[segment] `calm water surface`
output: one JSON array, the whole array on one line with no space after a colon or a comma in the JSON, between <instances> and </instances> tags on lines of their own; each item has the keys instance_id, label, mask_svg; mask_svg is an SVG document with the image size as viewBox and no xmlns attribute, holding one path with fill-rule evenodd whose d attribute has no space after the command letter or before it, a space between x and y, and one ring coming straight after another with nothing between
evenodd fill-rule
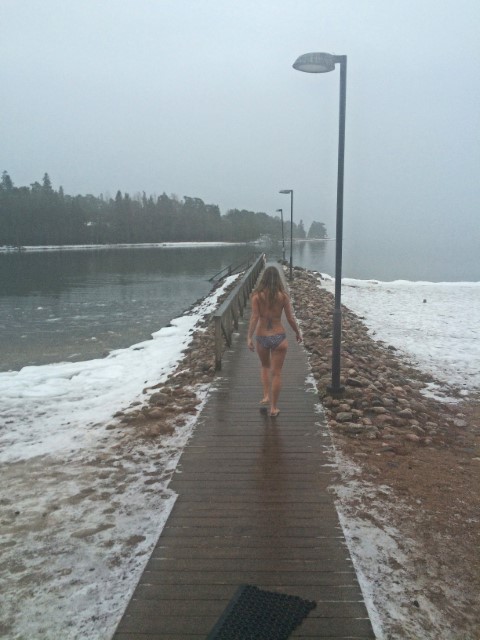
<instances>
[{"instance_id":1,"label":"calm water surface","mask_svg":"<svg viewBox=\"0 0 480 640\"><path fill-rule=\"evenodd\" d=\"M85 360L103 356L115 349L124 348L150 338L153 333L181 314L211 290L209 278L230 264L239 264L252 254L252 246L233 246L132 248L97 250L11 253L0 253L0 333L1 355L0 370L15 370L27 365L39 365L63 361ZM448 248L417 252L414 243L403 249L374 242L370 250L357 247L346 238L344 249L343 277L386 280L401 279L443 281L480 281L478 252L465 252L458 261ZM335 241L318 241L293 244L293 264L333 275L335 267ZM265 250L269 259L282 258L281 246ZM290 246L286 246L286 257L288 261Z\"/></svg>"},{"instance_id":2,"label":"calm water surface","mask_svg":"<svg viewBox=\"0 0 480 640\"><path fill-rule=\"evenodd\" d=\"M207 280L228 264L238 264L252 255L252 247L244 246L218 247L166 248L140 248L74 251L34 252L0 254L0 316L1 370L15 370L27 365L37 365L63 361L73 361L102 357L112 350L126 347L145 340L208 293L213 285Z\"/></svg>"}]
</instances>

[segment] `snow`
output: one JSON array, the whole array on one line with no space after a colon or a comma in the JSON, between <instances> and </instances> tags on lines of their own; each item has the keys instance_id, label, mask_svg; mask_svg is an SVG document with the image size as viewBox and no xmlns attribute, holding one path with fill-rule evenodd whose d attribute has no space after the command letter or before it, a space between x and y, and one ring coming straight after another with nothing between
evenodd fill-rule
<instances>
[{"instance_id":1,"label":"snow","mask_svg":"<svg viewBox=\"0 0 480 640\"><path fill-rule=\"evenodd\" d=\"M182 451L195 426L195 416L188 417L186 425L159 443L145 444L121 430L106 429L116 411L144 399L143 390L164 380L175 368L199 321L216 308L218 298L227 286L236 279L235 274L187 315L172 320L171 325L153 334L152 339L112 353L105 359L24 368L17 372L0 373L0 459L2 463L2 483L0 491L2 570L0 580L2 599L0 631L7 638L77 639L102 640L111 637L174 503L176 496L167 488ZM200 387L195 390L202 404L206 400L207 387Z\"/></svg>"},{"instance_id":2,"label":"snow","mask_svg":"<svg viewBox=\"0 0 480 640\"><path fill-rule=\"evenodd\" d=\"M192 314L173 319L170 326L161 329L152 335L152 339L134 345L128 348L111 352L106 358L74 363L65 363L25 367L18 371L0 373L0 416L7 426L0 431L0 463L46 454L56 454L64 449L78 449L93 441L102 430L92 431L91 425L107 423L115 411L134 400L141 398L143 389L164 380L180 359L181 354L188 344L196 324L204 315L212 311L223 286L196 308Z\"/></svg>"},{"instance_id":3,"label":"snow","mask_svg":"<svg viewBox=\"0 0 480 640\"><path fill-rule=\"evenodd\" d=\"M480 390L480 282L437 283L402 281L385 282L370 280L342 279L342 303L362 319L374 338L398 349L398 355L437 380L427 385L423 393L444 402L458 402L458 398L449 395L449 389L459 390L464 397ZM383 622L388 620L390 629L397 623L398 636L426 640L432 637L450 637L451 629L447 615L428 598L417 569L410 557L415 550L415 541L405 539L389 523L389 515L385 510L385 500L379 501L375 498L383 489L392 512L403 507L396 501L388 501L390 489L358 481L358 468L338 450L332 448L331 452L342 480L333 487L340 521L355 568L376 637L380 640L387 640ZM334 280L323 273L320 285L334 293ZM368 518L362 515L362 506L368 501ZM419 606L411 616L411 606L416 600Z\"/></svg>"},{"instance_id":4,"label":"snow","mask_svg":"<svg viewBox=\"0 0 480 640\"><path fill-rule=\"evenodd\" d=\"M116 244L72 245L47 245L23 246L20 248L8 245L4 245L0 246L0 253L8 253L20 251L23 252L40 252L90 250L120 249L143 248L183 248L198 247L229 246L240 244L246 244L244 243L220 242L163 242L161 243L140 243L136 244L120 243Z\"/></svg>"},{"instance_id":5,"label":"snow","mask_svg":"<svg viewBox=\"0 0 480 640\"><path fill-rule=\"evenodd\" d=\"M195 426L195 417L189 417L187 424L159 444L140 444L120 431L107 429L114 413L135 401L142 402L145 389L164 380L177 365L199 321L214 309L219 295L233 277L192 311L154 334L151 340L114 352L104 359L24 368L19 371L0 373L0 460L2 464L2 483L0 491L2 570L0 581L3 608L0 629L10 640L23 638L108 640L112 635L176 498L168 485L182 451ZM480 283L439 283L344 280L343 303L363 318L375 338L395 346L401 354L439 380L471 393L480 387ZM340 515L347 538L371 564L356 565L367 600L374 576L367 566L378 567L394 550L394 532L385 532L380 540L378 528L360 529L354 512L344 509ZM361 494L361 489L345 477L343 503ZM398 610L371 611L375 628L381 630L381 615L400 615ZM206 386L196 389L203 403L209 393ZM440 393L440 385L431 384L428 393ZM333 280L322 280L322 285L333 290ZM345 475L345 462L335 460Z\"/></svg>"},{"instance_id":6,"label":"snow","mask_svg":"<svg viewBox=\"0 0 480 640\"><path fill-rule=\"evenodd\" d=\"M389 500L392 490L387 486L376 486L356 479L359 469L336 449L333 454L341 476L341 482L334 486L337 511L373 628L377 640L387 640L391 638L414 638L418 640L428 640L433 637L444 638L450 637L451 627L446 613L429 598L415 562L411 557L418 557L415 540L406 538L388 522L390 514L385 511L385 499L390 503L390 512L406 508L395 500ZM362 506L367 498L369 502L367 518L362 510ZM396 629L397 633L384 632L384 621L388 621L389 629ZM416 600L419 605L412 616L411 607Z\"/></svg>"},{"instance_id":7,"label":"snow","mask_svg":"<svg viewBox=\"0 0 480 640\"><path fill-rule=\"evenodd\" d=\"M342 279L342 303L363 319L373 337L395 347L412 364L434 377L440 382L461 390L466 394L480 388L480 282L454 282L439 283L402 281L384 282L373 280ZM333 292L334 280L324 275L322 285ZM426 392L437 397L435 391L439 386L432 385Z\"/></svg>"}]
</instances>

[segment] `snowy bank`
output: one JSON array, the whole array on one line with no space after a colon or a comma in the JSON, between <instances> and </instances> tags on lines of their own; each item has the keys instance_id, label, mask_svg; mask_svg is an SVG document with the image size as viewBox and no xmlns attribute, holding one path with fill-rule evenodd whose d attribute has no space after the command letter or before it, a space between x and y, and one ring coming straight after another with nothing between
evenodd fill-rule
<instances>
[{"instance_id":1,"label":"snowy bank","mask_svg":"<svg viewBox=\"0 0 480 640\"><path fill-rule=\"evenodd\" d=\"M373 280L342 279L342 302L362 319L369 328L373 337L395 347L414 365L449 385L468 392L480 389L480 282L454 282L438 283L402 281L384 282ZM333 293L334 281L328 275L321 284Z\"/></svg>"},{"instance_id":2,"label":"snowy bank","mask_svg":"<svg viewBox=\"0 0 480 640\"><path fill-rule=\"evenodd\" d=\"M147 341L112 353L102 360L24 368L20 372L0 373L0 396L2 483L0 498L2 517L2 573L0 582L3 604L0 633L9 638L75 639L104 640L111 636L175 501L175 496L168 488L169 481L196 421L195 415L186 415L180 428L168 437L146 440L125 429L109 429L108 424L119 409L146 402L143 390L165 380L178 364L200 322L216 308L218 298L237 276L232 276L187 315L177 318ZM195 388L201 404L207 395L206 385Z\"/></svg>"}]
</instances>

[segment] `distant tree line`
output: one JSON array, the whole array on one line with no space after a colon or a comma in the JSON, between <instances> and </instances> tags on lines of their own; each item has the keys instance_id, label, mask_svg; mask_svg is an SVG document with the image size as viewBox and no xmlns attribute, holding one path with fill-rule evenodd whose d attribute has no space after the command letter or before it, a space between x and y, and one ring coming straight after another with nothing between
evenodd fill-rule
<instances>
[{"instance_id":1,"label":"distant tree line","mask_svg":"<svg viewBox=\"0 0 480 640\"><path fill-rule=\"evenodd\" d=\"M144 193L132 197L127 193L117 192L115 198L96 197L92 195L66 195L61 187L56 191L52 186L49 176L46 172L41 183L35 182L29 186L15 187L8 173L4 170L0 183L0 246L7 245L17 247L35 245L94 244L200 241L220 241L247 242L257 240L264 234L279 240L282 236L281 219L261 212L232 209L222 216L217 205L206 204L199 198L184 196L183 201L175 196L148 196ZM313 222L308 233L308 238L326 238L325 225L320 222ZM293 238L307 238L302 220L293 226ZM290 221L285 224L285 237L289 237Z\"/></svg>"}]
</instances>

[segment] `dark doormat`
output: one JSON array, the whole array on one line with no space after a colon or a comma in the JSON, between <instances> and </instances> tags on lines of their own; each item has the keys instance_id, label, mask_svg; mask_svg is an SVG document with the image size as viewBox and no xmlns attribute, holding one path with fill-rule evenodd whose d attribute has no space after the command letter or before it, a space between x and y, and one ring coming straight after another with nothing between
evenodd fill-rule
<instances>
[{"instance_id":1,"label":"dark doormat","mask_svg":"<svg viewBox=\"0 0 480 640\"><path fill-rule=\"evenodd\" d=\"M310 611L316 607L316 602L308 601L296 596L262 590L252 585L242 585L238 589L208 636L206 640L287 640L290 635L302 622L308 615Z\"/></svg>"}]
</instances>

